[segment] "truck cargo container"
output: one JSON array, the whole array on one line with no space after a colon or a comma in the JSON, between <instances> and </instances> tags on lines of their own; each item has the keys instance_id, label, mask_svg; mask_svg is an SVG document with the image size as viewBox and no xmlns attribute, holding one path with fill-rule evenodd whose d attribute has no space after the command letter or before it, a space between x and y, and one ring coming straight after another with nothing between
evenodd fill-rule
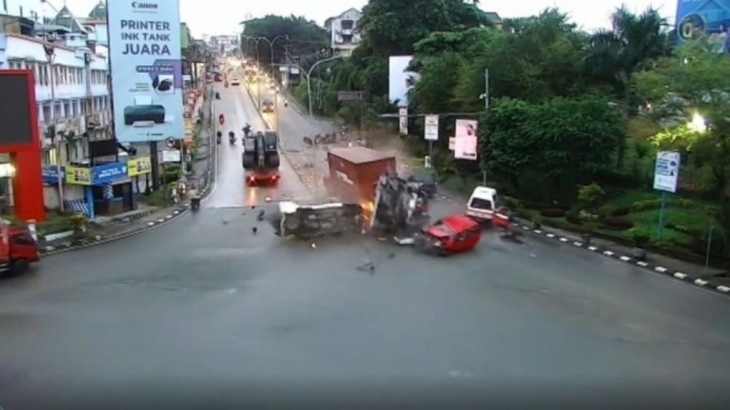
<instances>
[{"instance_id":1,"label":"truck cargo container","mask_svg":"<svg viewBox=\"0 0 730 410\"><path fill-rule=\"evenodd\" d=\"M328 153L327 159L330 175L325 181L328 193L339 200L344 202L360 204L367 208L374 201L376 188L379 178L386 172L396 174L396 160L393 156L364 147L342 147L340 148L332 148Z\"/></svg>"}]
</instances>

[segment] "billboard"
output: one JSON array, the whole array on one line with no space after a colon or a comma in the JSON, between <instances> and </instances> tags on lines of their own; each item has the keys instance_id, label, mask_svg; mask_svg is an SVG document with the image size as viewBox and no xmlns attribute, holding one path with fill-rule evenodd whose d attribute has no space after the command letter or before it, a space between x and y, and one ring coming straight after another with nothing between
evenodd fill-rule
<instances>
[{"instance_id":1,"label":"billboard","mask_svg":"<svg viewBox=\"0 0 730 410\"><path fill-rule=\"evenodd\" d=\"M725 53L728 49L727 39L728 27L730 24L730 0L678 0L677 4L676 23L677 36L680 43L688 40L695 39L703 35L708 35L714 44L718 53Z\"/></svg>"},{"instance_id":2,"label":"billboard","mask_svg":"<svg viewBox=\"0 0 730 410\"><path fill-rule=\"evenodd\" d=\"M454 150L456 159L473 160L477 160L477 145L478 147L477 136L478 124L476 120L465 120L461 119L456 121L455 142Z\"/></svg>"},{"instance_id":3,"label":"billboard","mask_svg":"<svg viewBox=\"0 0 730 410\"><path fill-rule=\"evenodd\" d=\"M18 73L14 75L4 75L0 76L0 88L5 96L12 96L12 98L0 98L0 145L17 144L31 144L33 140L34 127L37 127L36 122L31 116L31 109L35 109L35 103L30 103L28 85L28 76L23 73Z\"/></svg>"},{"instance_id":4,"label":"billboard","mask_svg":"<svg viewBox=\"0 0 730 410\"><path fill-rule=\"evenodd\" d=\"M389 99L391 103L397 103L399 107L408 106L408 92L411 87L410 83L417 78L417 73L406 71L408 67L413 59L413 56L389 56Z\"/></svg>"},{"instance_id":5,"label":"billboard","mask_svg":"<svg viewBox=\"0 0 730 410\"><path fill-rule=\"evenodd\" d=\"M116 0L108 3L109 58L112 82L114 125L115 138L122 143L153 141L163 141L170 137L178 139L183 137L182 75L179 0Z\"/></svg>"}]
</instances>

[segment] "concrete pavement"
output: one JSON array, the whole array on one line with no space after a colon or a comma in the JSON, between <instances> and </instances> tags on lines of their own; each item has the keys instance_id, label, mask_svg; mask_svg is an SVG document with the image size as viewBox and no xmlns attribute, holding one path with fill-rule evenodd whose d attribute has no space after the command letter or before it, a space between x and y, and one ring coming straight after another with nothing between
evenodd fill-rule
<instances>
[{"instance_id":1,"label":"concrete pavement","mask_svg":"<svg viewBox=\"0 0 730 410\"><path fill-rule=\"evenodd\" d=\"M449 258L428 257L390 243L335 238L311 244L276 238L266 224L255 221L257 212L275 205L245 206L251 196L243 187L239 145L230 148L225 139L219 150L217 186L204 208L142 235L44 259L33 274L0 281L0 406L7 409L124 408L230 408L276 406L288 408L403 408L403 399L416 408L473 408L487 400L501 408L556 407L624 408L634 404L687 408L729 405L717 387L726 381L730 364L730 299L641 272L639 267L588 253L545 237L528 237L524 244L503 241L488 231L475 252ZM245 117L255 127L249 103L229 88L220 108ZM280 186L280 195L296 195L302 185ZM355 269L366 261L375 264L374 276ZM435 213L452 212L455 206L438 201ZM289 132L281 140L293 140L296 134Z\"/></svg>"}]
</instances>

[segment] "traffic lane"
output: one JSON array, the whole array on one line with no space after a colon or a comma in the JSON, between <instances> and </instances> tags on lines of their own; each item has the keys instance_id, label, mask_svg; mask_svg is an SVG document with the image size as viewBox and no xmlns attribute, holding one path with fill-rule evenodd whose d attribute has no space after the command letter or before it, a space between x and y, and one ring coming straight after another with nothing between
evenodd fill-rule
<instances>
[{"instance_id":1,"label":"traffic lane","mask_svg":"<svg viewBox=\"0 0 730 410\"><path fill-rule=\"evenodd\" d=\"M479 247L484 266L488 267L495 252L520 259L525 264L524 269L512 274L518 282L531 282L546 292L564 292L568 298L577 297L587 301L595 299L596 303L603 304L608 303L618 307L625 306L638 313L654 315L668 325L697 327L694 331L704 334L708 328L711 333L730 308L730 299L667 277L619 260L605 257L578 247L539 235L521 232L519 244L504 238L496 230L486 229ZM465 206L438 196L428 204L433 221L448 215L465 212ZM706 302L723 308L706 313ZM512 248L512 252L505 251Z\"/></svg>"},{"instance_id":2,"label":"traffic lane","mask_svg":"<svg viewBox=\"0 0 730 410\"><path fill-rule=\"evenodd\" d=\"M262 198L270 198L273 200L286 200L307 201L311 199L311 194L300 178L293 166L285 155L280 155L280 166L279 170L281 178L277 186L269 187L264 187L248 188L247 193L247 204L252 204L259 203ZM244 125L247 121L252 127L252 132L264 131L272 128L259 113L254 103L243 86L237 88L237 98L243 108L245 120ZM280 147L280 152L284 147Z\"/></svg>"},{"instance_id":3,"label":"traffic lane","mask_svg":"<svg viewBox=\"0 0 730 410\"><path fill-rule=\"evenodd\" d=\"M238 136L243 126L242 122L243 108L238 98L235 88L216 84L216 91L220 93L221 99L215 101L214 108L216 116L223 114L225 118L224 124L215 123L216 130L222 133L221 144L217 145L217 175L214 189L203 205L206 207L229 207L244 206L247 202L241 158L240 135L238 143L231 145L228 140L228 134L231 130Z\"/></svg>"},{"instance_id":4,"label":"traffic lane","mask_svg":"<svg viewBox=\"0 0 730 410\"><path fill-rule=\"evenodd\" d=\"M730 335L726 322L715 323L712 329L699 328L706 314L727 315L725 300L702 295L703 312L681 307L665 314L698 323L693 329L665 325L661 313L644 314L651 307L641 300L611 301L609 297L582 298L575 285L559 278L564 266L543 261L542 276L535 279L534 264L519 244L500 243L501 250L490 249L451 258L433 258L388 243L334 239L315 242L281 241L265 224L256 222L257 209L208 209L182 217L180 221L119 242L46 258L38 273L4 282L0 290L0 350L4 373L13 383L0 383L0 395L11 408L39 395L29 393L52 387L82 396L103 386L116 386L134 398L134 383L168 384L174 380L185 385L206 386L212 379L234 384L262 380L362 383L383 381L452 383L473 380L483 384L612 386L622 381L637 386L661 386L681 397L726 375ZM615 262L575 259L576 269L589 269L599 274L616 273ZM375 265L373 274L355 268L366 261ZM709 332L715 333L714 349L705 349ZM497 243L488 233L483 244Z\"/></svg>"}]
</instances>

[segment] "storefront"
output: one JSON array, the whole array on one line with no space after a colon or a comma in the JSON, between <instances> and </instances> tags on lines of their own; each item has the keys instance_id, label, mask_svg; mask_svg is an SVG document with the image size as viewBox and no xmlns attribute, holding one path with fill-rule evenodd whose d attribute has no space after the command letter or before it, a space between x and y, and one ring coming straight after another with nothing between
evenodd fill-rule
<instances>
[{"instance_id":1,"label":"storefront","mask_svg":"<svg viewBox=\"0 0 730 410\"><path fill-rule=\"evenodd\" d=\"M116 162L88 168L84 167L65 167L64 172L65 181L67 186L84 186L84 201L86 205L84 211L91 220L97 215L112 216L137 209L137 203L132 188L130 176L130 167L135 166L133 174L138 175L139 162L144 162L144 159L136 159L129 162Z\"/></svg>"},{"instance_id":2,"label":"storefront","mask_svg":"<svg viewBox=\"0 0 730 410\"><path fill-rule=\"evenodd\" d=\"M134 192L137 193L145 192L147 187L152 185L150 180L150 176L152 169L152 164L151 157L147 156L147 157L128 159L127 166L128 177L133 180ZM141 189L140 179L144 177L144 185L145 189Z\"/></svg>"}]
</instances>

